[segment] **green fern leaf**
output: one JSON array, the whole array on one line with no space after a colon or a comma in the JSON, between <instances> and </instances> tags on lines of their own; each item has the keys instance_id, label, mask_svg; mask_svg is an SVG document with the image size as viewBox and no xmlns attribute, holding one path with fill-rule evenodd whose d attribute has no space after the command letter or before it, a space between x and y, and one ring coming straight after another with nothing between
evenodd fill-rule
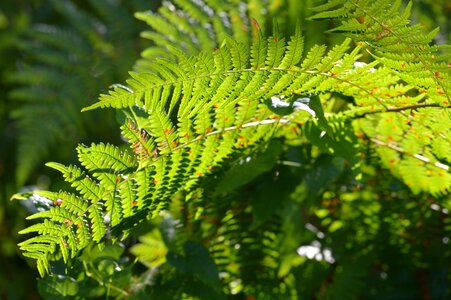
<instances>
[{"instance_id":1,"label":"green fern leaf","mask_svg":"<svg viewBox=\"0 0 451 300\"><path fill-rule=\"evenodd\" d=\"M303 52L304 46L303 38L301 35L301 30L299 26L296 29L295 35L290 38L292 39L288 42L287 51L280 65L279 64L279 68L288 69L293 66L296 66L301 60Z\"/></svg>"}]
</instances>

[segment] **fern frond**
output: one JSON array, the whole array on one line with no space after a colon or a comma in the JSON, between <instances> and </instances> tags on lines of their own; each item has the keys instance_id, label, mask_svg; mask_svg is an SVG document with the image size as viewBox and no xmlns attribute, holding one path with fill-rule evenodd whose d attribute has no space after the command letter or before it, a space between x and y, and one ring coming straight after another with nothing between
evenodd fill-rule
<instances>
[{"instance_id":1,"label":"fern frond","mask_svg":"<svg viewBox=\"0 0 451 300\"><path fill-rule=\"evenodd\" d=\"M406 7L400 12L402 1L377 1L373 2L353 0L354 1L330 1L326 4L316 7L317 14L312 18L333 18L340 19L341 25L332 30L344 33L355 40L367 44L374 52L374 57L385 65L397 71L400 78L414 86L435 91L431 100L440 105L449 106L450 102L450 70L444 71L443 67L447 62L442 60L438 54L439 47L431 44L438 32L438 28L424 35L420 25L409 26L412 2L408 3ZM437 98L437 94L443 96Z\"/></svg>"},{"instance_id":2,"label":"fern frond","mask_svg":"<svg viewBox=\"0 0 451 300\"><path fill-rule=\"evenodd\" d=\"M416 193L426 191L434 195L446 194L451 188L450 160L448 155L442 152L442 147L451 147L450 141L448 137L451 124L449 112L432 107L415 110L406 110L407 114L384 113L375 119L359 120L355 129L361 130L369 137L376 147L383 163L396 175L402 178L405 183Z\"/></svg>"},{"instance_id":3,"label":"fern frond","mask_svg":"<svg viewBox=\"0 0 451 300\"><path fill-rule=\"evenodd\" d=\"M373 72L365 72L359 76L367 76L367 86L373 87L366 92L368 96L355 97L356 104L367 109L366 115L376 114L376 118L369 116L367 120L361 120L356 130L365 133L378 149L377 151L385 165L405 182L417 193L424 191L437 195L449 192L449 159L439 159L440 155L435 150L431 132L446 132L449 123L449 114L438 107L450 107L449 81L451 72L444 69L446 55L440 56L440 47L431 44L438 31L434 30L424 35L419 25L409 25L411 2L401 11L402 1L376 1L371 3L366 1L329 1L328 3L317 7L317 14L312 18L335 18L340 20L342 24L332 30L341 32L359 42L365 43L373 53L373 57L378 64L378 71L387 73L384 82L393 84L384 86L375 83ZM444 145L447 133L439 135L436 144ZM429 118L442 120L433 124L428 122ZM382 114L385 110L393 113ZM404 112L404 114L394 114L394 112ZM443 119L442 114L448 115ZM356 113L359 109L353 109Z\"/></svg>"},{"instance_id":4,"label":"fern frond","mask_svg":"<svg viewBox=\"0 0 451 300\"><path fill-rule=\"evenodd\" d=\"M253 230L251 223L252 218L248 213L238 210L235 213L231 211L225 212L222 217L217 226L217 232L210 244L211 251L220 271L224 273L224 280L227 285L231 285L233 281L238 280L242 281L239 291L249 294L276 297L283 294L283 280L275 286L274 281L277 277L278 259L278 253L276 250L279 242L278 235L280 228L277 218L270 219L265 225ZM233 241L234 245L226 245L223 241Z\"/></svg>"},{"instance_id":5,"label":"fern frond","mask_svg":"<svg viewBox=\"0 0 451 300\"><path fill-rule=\"evenodd\" d=\"M167 3L164 12L166 17L143 14L137 15L156 28L158 34L152 34L155 43L168 52L159 59L151 55L143 68L131 73L126 85L115 85L108 94L101 95L98 102L82 110L110 107L120 110L126 115L122 133L132 151L123 151L109 144L95 144L77 147L79 159L85 170L53 164L49 165L60 171L75 190L74 194L68 193L46 194L57 206L32 218L44 218L44 224L30 231L42 233L44 229L58 238L46 240L53 252L42 252L40 239L33 239L22 247L45 264L44 256L60 251L65 260L77 254L91 239L96 242L125 237L134 226L146 218L151 218L167 207L177 192L191 193L197 188L213 185L234 158L248 157L261 145L266 145L275 136L289 137L292 132L301 128L307 138L323 152L342 156L354 165L361 147L356 138L373 142L382 162L396 175L418 187L415 192L426 191L436 195L449 191L449 176L434 172L433 185L425 185L431 167L414 166L415 159L437 166L446 166L448 155L442 152L448 147L448 131L441 142L433 142L430 133L438 133L448 121L439 108L443 99L436 95L439 88L444 91L430 76L419 83L413 83L416 76L432 69L424 65L424 58L415 49L401 58L394 54L402 48L385 50L382 37L376 37L382 46L375 45L374 62L366 64L360 62L362 45L353 46L354 35L329 49L323 45L313 47L303 56L304 40L298 27L287 43L276 31L273 37L265 38L258 23L254 23L254 35L250 34L249 19L239 19L245 9L225 5L227 12L223 19L217 16L215 26L226 25L230 16L229 28L217 49L207 49L217 37L205 26L211 11L197 2L179 1L188 12L183 13ZM363 10L355 7L361 2L332 1L329 6L320 6L318 10L336 9L318 16L354 18ZM322 107L338 95L353 99L342 113L332 115ZM384 12L394 16L400 2L391 6L385 1L377 1L372 5L366 3L370 16ZM405 26L403 17L389 29L400 37L413 32ZM429 135L423 142L415 143L407 133L418 129ZM374 42L368 28L377 28L383 21L377 19L365 29L360 28L369 44ZM418 73L411 78L394 65L405 62ZM233 218L234 212L230 211L223 221L232 232L239 226ZM444 123L438 126L415 111L439 116ZM177 26L168 13L181 13L183 21ZM399 40L406 45L426 42L420 35L419 41L407 38ZM415 114L405 121L406 113L392 114L401 111ZM170 45L172 40L180 41L179 49ZM275 264L270 253L265 253L270 264ZM281 106L291 111L285 114L280 111ZM188 23L195 27L191 30L185 29ZM269 237L265 243L271 244L274 240ZM250 242L249 249L259 244ZM202 42L208 35L211 42ZM397 164L390 168L393 158ZM244 25L246 30L237 30ZM207 1L215 8L213 1ZM55 228L65 229L57 232Z\"/></svg>"},{"instance_id":6,"label":"fern frond","mask_svg":"<svg viewBox=\"0 0 451 300\"><path fill-rule=\"evenodd\" d=\"M94 200L98 199L98 195L102 195L105 192L102 186L99 185L88 176L79 168L75 166L71 166L67 167L58 163L47 163L46 166L50 167L59 171L60 171L67 182L71 183L71 186L75 188L82 196L90 200Z\"/></svg>"},{"instance_id":7,"label":"fern frond","mask_svg":"<svg viewBox=\"0 0 451 300\"><path fill-rule=\"evenodd\" d=\"M265 66L255 70L248 55L247 47L229 39L229 42L223 45L220 50L210 54L201 54L197 57L193 57L189 63L191 72L186 71L178 74L174 74L169 78L162 75L161 69L169 71L166 66L158 65L157 69L161 72L133 74L133 78L127 81L131 88L116 87L109 95L101 95L98 102L84 109L89 110L100 107L124 108L130 106L136 105L153 112L159 103L176 102L168 104L173 107L180 102L179 117L183 117L189 112L191 118L206 103L207 99L214 99L220 103L212 103L219 107L229 99L233 98L236 103L247 96L257 93L257 98L265 98L282 92L290 86L290 93L300 93L304 90L311 90L303 86L307 80L312 80L308 86L323 82L325 78L329 77L329 83L324 86L324 90L338 82L346 82L346 78L339 78L347 73L327 75L334 65L340 64L341 60L349 46L350 39L331 50L327 55L328 59L323 59L323 52L321 47L316 47L308 54L305 64L299 66L289 65L285 68L278 66ZM291 57L296 48L287 48L281 64L292 63L296 62ZM345 68L359 57L357 49L347 59ZM161 93L161 89L172 86L172 93ZM205 62L215 63L215 69L205 68ZM302 43L300 36L293 36L293 43ZM180 69L176 64L167 62L170 67ZM323 60L321 64L314 66L314 62ZM234 88L230 88L232 81L236 81ZM230 53L230 57L224 55L224 51ZM315 66L309 70L304 67ZM356 77L351 80L358 80ZM273 86L277 86L274 91Z\"/></svg>"},{"instance_id":8,"label":"fern frond","mask_svg":"<svg viewBox=\"0 0 451 300\"><path fill-rule=\"evenodd\" d=\"M262 101L276 94L291 95L306 82L298 80L298 75L307 75L309 80L316 77L318 82L323 82L329 78L323 74L333 67L332 59L338 61L342 59L349 42L328 52L330 64L318 70L316 66L309 70L301 68L299 50L302 45L302 38L299 31L292 37L288 47L276 46L277 41L273 38L273 49L268 49L265 40L257 41L250 47L230 39L217 51L210 54L205 53L183 60L181 64L189 67L185 69L175 62L167 61L155 64L151 73L132 73L133 79L127 81L129 87L117 87L108 95L102 95L100 101L86 109L109 106L117 108L139 107L140 116L130 116L122 127L123 133L136 155L130 155L109 144L92 145L88 147L82 145L77 148L80 161L86 172L74 167L65 167L55 164L49 164L63 173L66 179L85 199L83 204L77 202L78 196L60 195L63 202L61 209L67 209L76 216L54 215L55 210L40 216L62 224L66 219L80 226L79 235L86 233L86 225L96 242L104 238L109 226L121 228L123 218L130 218L144 209L146 214L153 215L167 206L170 199L178 190L195 187L218 166L222 165L227 158L250 149L273 135L278 122L260 122L261 118L270 120L272 113ZM266 55L273 56L275 48L285 50L278 65ZM81 209L75 211L76 201ZM142 169L152 169L151 174ZM166 109L171 109L171 115L167 114ZM252 46L256 50L250 55ZM79 251L76 247L70 251Z\"/></svg>"}]
</instances>

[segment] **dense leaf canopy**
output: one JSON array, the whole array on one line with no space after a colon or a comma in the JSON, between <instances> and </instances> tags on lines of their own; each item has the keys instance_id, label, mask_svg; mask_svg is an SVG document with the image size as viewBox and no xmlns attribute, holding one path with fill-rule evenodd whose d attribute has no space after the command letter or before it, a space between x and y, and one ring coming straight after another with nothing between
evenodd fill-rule
<instances>
[{"instance_id":1,"label":"dense leaf canopy","mask_svg":"<svg viewBox=\"0 0 451 300\"><path fill-rule=\"evenodd\" d=\"M61 173L66 183L59 191L35 190L12 197L34 203L37 211L28 217L34 223L19 232L28 236L19 244L24 256L34 259L41 276L40 293L47 297L79 294L83 297L143 297L152 296L159 299L234 299L235 295L248 299L286 299L332 298L361 299L402 298L445 299L449 293L449 247L451 192L451 75L449 46L439 44L438 29L425 30L420 24L411 25L413 4L396 1L331 0L313 7L309 1L179 1L163 2L158 12L148 11L134 14L151 27L141 35L153 44L144 50L124 84L114 84L96 102L83 108L83 116L114 109L124 143L119 145L106 141L77 146L78 164L46 163ZM55 86L71 93L89 86L94 76L81 63L69 78L81 84L55 85L59 73L86 56L82 54L99 48L103 56L87 65L111 67L111 57L120 61L125 57L94 32L97 17L113 22L116 10L107 3L92 5L99 8L99 16L91 17L78 12L70 1L55 2L56 7L75 24L81 35L67 35L63 29L38 26L23 45L41 64L18 71L12 78L23 86L14 89L12 95L28 103L14 113L26 130L39 128L31 123L33 90L42 89L54 95L38 107L46 112L54 108L61 124L77 122L77 115L63 103L78 103L49 87ZM24 154L32 143L43 147L52 141L25 132L19 147ZM34 153L21 160L17 177L22 183L37 160ZM311 36L320 34L314 24L330 33L316 40ZM139 263L133 264L124 259L132 254ZM101 15L103 6L110 8L109 14ZM124 35L115 38L129 42ZM113 77L113 71L101 71ZM124 54L131 49L124 44ZM41 69L44 63L52 68ZM99 285L98 293L91 287Z\"/></svg>"}]
</instances>

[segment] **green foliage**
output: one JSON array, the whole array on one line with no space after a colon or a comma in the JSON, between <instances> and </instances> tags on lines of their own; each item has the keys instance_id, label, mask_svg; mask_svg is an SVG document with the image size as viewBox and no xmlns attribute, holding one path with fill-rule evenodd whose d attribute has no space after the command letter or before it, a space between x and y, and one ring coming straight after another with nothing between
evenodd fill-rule
<instances>
[{"instance_id":1,"label":"green foliage","mask_svg":"<svg viewBox=\"0 0 451 300\"><path fill-rule=\"evenodd\" d=\"M66 21L60 25L38 23L26 29L16 46L21 53L17 71L9 76L9 81L15 85L9 96L14 106L11 116L16 122L19 133L18 142L18 164L15 175L19 185L24 184L43 158L48 159L51 148L58 147L66 154L65 148L71 149L87 135L102 136L104 140L118 140L109 129L115 126L110 114L101 113L79 116L79 111L88 104L88 101L108 85L123 79L126 72L131 67L136 56L134 49L138 43L131 37L140 29L129 14L143 5L138 5L139 0L120 10L123 1L88 1L84 5L77 5L72 1L48 1L53 10L54 18L61 18ZM96 128L95 124L101 119L106 123Z\"/></svg>"},{"instance_id":2,"label":"green foliage","mask_svg":"<svg viewBox=\"0 0 451 300\"><path fill-rule=\"evenodd\" d=\"M450 119L449 110L437 110L436 106L449 107L451 82L449 67L449 46L440 47L429 43L438 32L438 28L428 34L423 34L420 25L406 26L410 23L409 19L412 2L399 14L401 4L399 0L388 6L382 1L374 5L365 7L358 1L331 1L314 9L320 12L313 18L340 18L341 24L332 31L342 31L356 41L365 43L374 57L385 67L390 68L391 74L395 74L393 83L401 81L405 84L385 87L378 84L374 85L372 78L368 77L367 85L373 86L368 92L373 98L372 100L355 98L356 106L371 106L374 110L378 106L387 111L396 111L411 106L419 109L408 114L379 114L374 118L359 119L360 130L374 143L380 146L378 150L384 164L389 168L416 192L425 191L435 194L449 191L451 179L448 166L439 161L449 162L449 157L445 157L439 148L443 146L448 149L451 147L449 135ZM439 56L440 51L448 51L445 55ZM419 164L425 164L422 168L415 167Z\"/></svg>"},{"instance_id":3,"label":"green foliage","mask_svg":"<svg viewBox=\"0 0 451 300\"><path fill-rule=\"evenodd\" d=\"M432 43L437 30L425 35L419 25L409 26L411 3L403 8L401 1L331 1L315 7L312 19L340 20L331 30L347 37L327 45L310 45L309 34L295 18L280 20L284 13L309 7L311 2L249 1L245 3L181 0L163 4L158 13L148 12L135 14L154 30L142 33L155 44L145 50L125 85L117 84L97 102L83 109L115 108L127 148L103 143L77 146L79 165L46 164L60 172L70 187L59 192L37 191L27 197L53 204L27 218L41 220L20 232L33 236L19 244L25 256L35 259L41 277L55 272L58 262L66 267L66 277L43 277L40 288L43 295L71 295L93 280L103 286L94 296L216 299L237 297L263 299L345 299L355 299L423 295L449 295L445 263L449 258L448 244L451 176L449 171L451 140L449 53L446 48ZM140 241L131 248L131 253L148 268L135 283L131 277L132 265L120 260L121 252L103 260L95 249L112 249L114 243L133 243L136 236ZM433 275L444 284L432 285Z\"/></svg>"},{"instance_id":4,"label":"green foliage","mask_svg":"<svg viewBox=\"0 0 451 300\"><path fill-rule=\"evenodd\" d=\"M41 188L53 188L61 185L62 181L56 174L46 171L43 163L51 158L66 163L74 162L73 148L80 141L90 142L94 140L119 141L118 132L111 117L111 112L104 111L89 115L79 114L79 110L91 99L111 83L123 80L126 73L139 53L140 42L135 37L143 25L133 19L132 12L149 7L148 1L90 1L94 5L103 3L103 7L96 10L86 1L62 1L38 0L27 1L3 0L0 5L0 189L0 258L2 267L0 273L0 299L22 299L36 297L35 274L29 272L29 266L15 246L21 238L16 233L26 226L25 217L27 213L21 203L13 203L8 200L20 188L23 192L37 185ZM81 33L79 21L74 20L75 14L68 12L66 8L73 8L77 16L84 15L86 33ZM93 44L100 40L110 48L110 56ZM65 60L75 62L69 65ZM25 290L22 286L31 287ZM22 187L25 183L30 186Z\"/></svg>"}]
</instances>

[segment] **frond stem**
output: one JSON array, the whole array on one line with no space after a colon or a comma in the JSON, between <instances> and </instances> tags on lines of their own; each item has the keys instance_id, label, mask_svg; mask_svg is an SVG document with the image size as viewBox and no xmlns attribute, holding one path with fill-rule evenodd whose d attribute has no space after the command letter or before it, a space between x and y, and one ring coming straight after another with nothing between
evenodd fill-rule
<instances>
[{"instance_id":1,"label":"frond stem","mask_svg":"<svg viewBox=\"0 0 451 300\"><path fill-rule=\"evenodd\" d=\"M242 129L261 125L280 124L286 124L292 121L286 118L278 118L276 119L266 119L261 121L257 121L243 124L243 125L227 127L227 128L216 130L204 135L200 135L193 139L183 144L173 148L171 153L168 153L157 157L157 158L153 159L153 161L157 161L163 157L171 155L172 151L176 151L187 147L188 145L201 140L209 136L211 136L219 134L224 132Z\"/></svg>"},{"instance_id":2,"label":"frond stem","mask_svg":"<svg viewBox=\"0 0 451 300\"><path fill-rule=\"evenodd\" d=\"M449 172L450 168L448 165L443 164L439 162L434 162L432 161L428 158L419 154L411 153L400 147L391 143L387 143L382 141L375 138L370 138L371 141L376 144L382 146L387 147L393 150L397 151L401 153L417 159L429 164L433 165L438 168L439 168Z\"/></svg>"},{"instance_id":3,"label":"frond stem","mask_svg":"<svg viewBox=\"0 0 451 300\"><path fill-rule=\"evenodd\" d=\"M429 103L431 104L415 104L401 107L389 108L382 109L364 112L363 113L354 115L353 118L360 118L364 117L368 115L381 113L392 112L399 112L411 109L417 109L430 107L450 109L451 107L451 106L446 106L444 107L438 104L434 103ZM352 109L351 111L347 111L350 113L343 113L348 115L352 113Z\"/></svg>"}]
</instances>

